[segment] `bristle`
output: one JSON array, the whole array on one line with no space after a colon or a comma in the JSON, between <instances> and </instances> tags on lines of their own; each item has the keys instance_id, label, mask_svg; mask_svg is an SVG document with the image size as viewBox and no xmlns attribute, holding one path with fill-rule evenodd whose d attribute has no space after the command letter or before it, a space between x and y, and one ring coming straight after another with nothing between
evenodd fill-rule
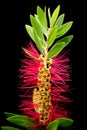
<instances>
[{"instance_id":1,"label":"bristle","mask_svg":"<svg viewBox=\"0 0 87 130\"><path fill-rule=\"evenodd\" d=\"M19 108L22 112L35 120L39 123L40 123L41 117L40 113L39 109L40 107L41 111L43 110L49 113L48 116L44 116L44 118L43 122L45 122L45 118L50 118L49 119L47 119L47 123L50 122L55 119L61 117L68 117L69 115L69 111L66 110L65 105L65 104L70 102L70 99L64 95L68 92L69 87L67 83L67 81L70 81L70 77L69 70L70 72L69 60L66 56L67 53L66 52L61 54L54 58L50 61L51 66L46 68L44 68L44 64L42 64L41 55L39 55L39 54L32 43L28 43L30 44L25 48L34 56L33 58L29 55L25 54L25 58L21 60L21 67L19 71L19 73L21 85L19 88L21 92L20 97L20 103ZM41 96L41 98L38 97L37 94L41 95L41 89L42 81L46 81L45 82L42 88L46 86L47 87L43 90L46 94L45 96ZM48 111L46 105L44 99L46 95L51 98L50 99L48 103L49 109ZM42 109L40 104L38 108L39 101L40 102L45 104L45 109ZM48 73L47 71L45 75L45 69L48 69ZM35 57L40 59L38 60L37 60L34 58ZM48 84L47 78L49 79L49 83ZM36 101L36 96L39 99L37 100ZM35 90L36 88L37 92ZM42 72L43 70L43 74ZM42 99L43 97L43 101Z\"/></svg>"}]
</instances>

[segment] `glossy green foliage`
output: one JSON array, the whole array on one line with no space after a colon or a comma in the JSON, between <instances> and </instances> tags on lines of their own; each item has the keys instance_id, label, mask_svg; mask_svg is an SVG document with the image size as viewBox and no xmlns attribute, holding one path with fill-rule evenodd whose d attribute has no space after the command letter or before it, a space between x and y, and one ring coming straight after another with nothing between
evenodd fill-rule
<instances>
[{"instance_id":1,"label":"glossy green foliage","mask_svg":"<svg viewBox=\"0 0 87 130\"><path fill-rule=\"evenodd\" d=\"M58 30L57 37L55 38L58 38L62 36L67 33L70 29L72 25L73 22L71 21L69 22L68 22L62 25Z\"/></svg>"},{"instance_id":2,"label":"glossy green foliage","mask_svg":"<svg viewBox=\"0 0 87 130\"><path fill-rule=\"evenodd\" d=\"M35 42L38 49L42 54L43 49L42 51L43 47L43 43L42 39L38 36L36 31L35 30L35 29L28 25L25 26L28 33L31 37L34 42Z\"/></svg>"},{"instance_id":3,"label":"glossy green foliage","mask_svg":"<svg viewBox=\"0 0 87 130\"><path fill-rule=\"evenodd\" d=\"M71 126L72 126L72 125L74 121L72 119L66 118L57 118L57 119L53 121L50 123L49 122L48 129L49 130L58 130L59 125L61 127L67 128Z\"/></svg>"},{"instance_id":4,"label":"glossy green foliage","mask_svg":"<svg viewBox=\"0 0 87 130\"><path fill-rule=\"evenodd\" d=\"M63 14L59 16L55 24L56 25L58 25L58 28L62 25L64 20L65 14Z\"/></svg>"},{"instance_id":5,"label":"glossy green foliage","mask_svg":"<svg viewBox=\"0 0 87 130\"><path fill-rule=\"evenodd\" d=\"M48 54L48 58L52 58L56 56L62 51L64 47L68 45L71 41L73 37L73 35L69 35L71 36L67 36L61 39L54 44L50 50Z\"/></svg>"},{"instance_id":6,"label":"glossy green foliage","mask_svg":"<svg viewBox=\"0 0 87 130\"><path fill-rule=\"evenodd\" d=\"M69 36L64 37L57 41L55 44L57 44L61 42L65 42L65 46L66 46L70 43L73 38L73 35L69 35Z\"/></svg>"},{"instance_id":7,"label":"glossy green foliage","mask_svg":"<svg viewBox=\"0 0 87 130\"><path fill-rule=\"evenodd\" d=\"M53 43L56 37L58 29L58 26L54 26L56 27L52 28L52 30L50 30L50 34L49 32L47 43L48 47L50 47Z\"/></svg>"},{"instance_id":8,"label":"glossy green foliage","mask_svg":"<svg viewBox=\"0 0 87 130\"><path fill-rule=\"evenodd\" d=\"M12 116L19 115L17 114L8 112L4 112L4 113L6 117L7 118Z\"/></svg>"},{"instance_id":9,"label":"glossy green foliage","mask_svg":"<svg viewBox=\"0 0 87 130\"><path fill-rule=\"evenodd\" d=\"M22 115L17 115L9 117L6 119L10 122L23 127L30 127L34 126L35 123L32 121L32 119L26 116Z\"/></svg>"},{"instance_id":10,"label":"glossy green foliage","mask_svg":"<svg viewBox=\"0 0 87 130\"><path fill-rule=\"evenodd\" d=\"M28 33L31 38L35 43L37 47L37 48L40 52L41 53L43 54L44 52L44 47L45 49L47 48L45 47L50 48L50 49L48 53L48 58L52 58L58 55L62 50L65 46L69 44L73 37L69 36L63 38L62 36L66 34L70 29L72 27L73 21L68 22L64 23L65 14L61 14L59 15L60 10L60 6L59 4L53 12L51 16L51 13L50 8L47 9L48 13L46 11L46 6L43 11L43 9L41 9L38 5L37 8L37 15L36 13L33 17L33 15L30 15L30 19L31 25L27 25L25 26ZM58 43L63 42L63 44L60 44ZM55 51L56 46L57 48ZM58 42L55 41L58 40ZM55 44L54 45L54 46L51 45ZM58 48L59 46L59 50ZM57 45L58 44L60 45Z\"/></svg>"},{"instance_id":11,"label":"glossy green foliage","mask_svg":"<svg viewBox=\"0 0 87 130\"><path fill-rule=\"evenodd\" d=\"M50 8L48 8L48 13L49 25L50 23L51 15Z\"/></svg>"},{"instance_id":12,"label":"glossy green foliage","mask_svg":"<svg viewBox=\"0 0 87 130\"><path fill-rule=\"evenodd\" d=\"M21 129L9 126L3 126L2 125L1 130L21 130Z\"/></svg>"},{"instance_id":13,"label":"glossy green foliage","mask_svg":"<svg viewBox=\"0 0 87 130\"><path fill-rule=\"evenodd\" d=\"M43 34L44 35L47 37L46 30L47 32L47 28L45 28L41 23L38 18L38 15L35 15L35 19L36 19L40 27Z\"/></svg>"},{"instance_id":14,"label":"glossy green foliage","mask_svg":"<svg viewBox=\"0 0 87 130\"><path fill-rule=\"evenodd\" d=\"M59 121L59 126L64 127L69 127L75 122L71 119L67 118L60 118L56 119Z\"/></svg>"},{"instance_id":15,"label":"glossy green foliage","mask_svg":"<svg viewBox=\"0 0 87 130\"><path fill-rule=\"evenodd\" d=\"M58 6L53 12L52 16L50 20L50 27L51 29L54 25L56 21L59 14L60 9L60 5L58 5Z\"/></svg>"},{"instance_id":16,"label":"glossy green foliage","mask_svg":"<svg viewBox=\"0 0 87 130\"><path fill-rule=\"evenodd\" d=\"M48 54L48 58L52 58L58 55L62 50L65 46L65 42L61 42L59 43L54 45L51 49Z\"/></svg>"},{"instance_id":17,"label":"glossy green foliage","mask_svg":"<svg viewBox=\"0 0 87 130\"><path fill-rule=\"evenodd\" d=\"M42 10L38 5L37 8L37 13L38 19L45 29L47 29L47 23L46 12Z\"/></svg>"},{"instance_id":18,"label":"glossy green foliage","mask_svg":"<svg viewBox=\"0 0 87 130\"><path fill-rule=\"evenodd\" d=\"M33 27L39 37L43 40L44 40L43 34L41 29L37 21L34 16L30 15L30 20Z\"/></svg>"},{"instance_id":19,"label":"glossy green foliage","mask_svg":"<svg viewBox=\"0 0 87 130\"><path fill-rule=\"evenodd\" d=\"M35 42L34 34L33 31L33 27L29 25L25 25L25 27L27 31L27 32L30 36L33 41Z\"/></svg>"},{"instance_id":20,"label":"glossy green foliage","mask_svg":"<svg viewBox=\"0 0 87 130\"><path fill-rule=\"evenodd\" d=\"M59 125L59 121L57 120L55 120L51 122L48 126L48 130L57 130Z\"/></svg>"}]
</instances>

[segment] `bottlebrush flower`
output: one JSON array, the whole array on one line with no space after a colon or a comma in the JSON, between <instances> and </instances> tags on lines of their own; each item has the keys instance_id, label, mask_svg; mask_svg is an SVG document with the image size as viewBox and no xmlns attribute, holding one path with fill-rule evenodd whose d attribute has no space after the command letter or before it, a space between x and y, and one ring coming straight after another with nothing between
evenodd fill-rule
<instances>
[{"instance_id":1,"label":"bottlebrush flower","mask_svg":"<svg viewBox=\"0 0 87 130\"><path fill-rule=\"evenodd\" d=\"M34 127L42 126L46 127L43 129L47 130L48 128L48 124L58 118L67 118L69 117L68 112L65 107L65 103L69 103L70 99L64 95L68 92L69 87L67 82L70 80L70 74L69 76L70 67L68 63L69 63L69 58L67 58L67 52L62 51L64 47L68 45L71 41L73 37L73 35L66 36L62 38L61 38L64 34L68 32L71 27L73 22L71 21L64 24L63 25L64 18L64 14L63 14L59 16L58 17L60 9L60 4L54 11L51 17L50 8L48 10L48 16L49 20L47 19L46 12L46 7L43 11L38 5L37 8L37 14L33 15L30 15L31 26L27 25L25 26L27 31L33 42L31 41L26 45L28 46L21 48L23 49L24 59L21 60L21 68L19 69L20 83L20 87L19 85L20 91L20 103L19 108L23 113L23 114L27 115L33 119L35 120L36 124Z\"/></svg>"}]
</instances>

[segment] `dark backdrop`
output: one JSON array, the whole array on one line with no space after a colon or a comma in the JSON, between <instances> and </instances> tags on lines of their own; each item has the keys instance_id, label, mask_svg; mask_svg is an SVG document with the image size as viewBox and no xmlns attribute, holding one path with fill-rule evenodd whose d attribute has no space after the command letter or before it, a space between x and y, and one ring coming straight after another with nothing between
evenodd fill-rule
<instances>
[{"instance_id":1,"label":"dark backdrop","mask_svg":"<svg viewBox=\"0 0 87 130\"><path fill-rule=\"evenodd\" d=\"M1 118L0 125L1 125L5 124L5 120L4 117L3 112L7 111L16 113L17 112L18 102L18 95L17 97L18 92L17 88L18 80L17 75L18 77L19 60L21 56L21 46L27 41L29 41L29 37L25 29L25 23L30 24L29 17L29 13L34 14L36 11L36 6L38 5L43 8L45 6L50 7L52 12L55 9L59 3L61 7L60 13L65 13L65 21L74 21L73 25L71 29L68 34L73 34L74 38L71 44L68 46L71 51L70 56L71 60L72 72L72 88L73 88L72 92L72 96L73 102L70 109L72 110L72 116L75 121L75 124L77 128L77 130L79 130L81 123L81 114L80 110L81 104L80 105L81 92L80 87L81 89L80 77L81 73L80 69L81 53L81 27L81 3L77 3L77 4L72 0L27 0L29 1L23 0L19 0L17 1L18 2L14 1L3 2L2 7L2 16L1 20L2 24L0 25L1 27L1 40L2 38L1 47L1 54L2 58L1 63L2 67L0 68L1 70L1 86L0 84L1 92L1 102L0 109L1 109L0 113Z\"/></svg>"}]
</instances>

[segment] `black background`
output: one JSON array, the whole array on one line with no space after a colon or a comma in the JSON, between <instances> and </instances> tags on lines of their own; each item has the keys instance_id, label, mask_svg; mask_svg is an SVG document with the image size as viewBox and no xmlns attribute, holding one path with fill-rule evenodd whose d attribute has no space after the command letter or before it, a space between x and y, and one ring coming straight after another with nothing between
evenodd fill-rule
<instances>
[{"instance_id":1,"label":"black background","mask_svg":"<svg viewBox=\"0 0 87 130\"><path fill-rule=\"evenodd\" d=\"M82 21L82 13L81 6L82 8L82 3L75 3L75 1L71 0L27 0L29 1L23 0L20 0L16 1L12 1L4 2L1 4L2 8L1 13L1 42L1 63L1 74L0 72L1 78L1 83L0 87L1 91L0 92L1 97L0 110L1 108L0 115L0 125L4 125L5 123L4 115L3 114L5 111L17 113L18 101L18 92L17 88L18 80L17 75L18 77L19 60L21 56L21 47L25 42L30 40L30 39L25 29L25 24L30 24L29 17L30 14L32 14L36 13L36 6L38 5L42 8L45 6L50 7L52 12L60 3L61 10L60 8L60 14L65 13L65 22L69 21L73 21L74 22L72 27L68 34L73 34L74 38L69 46L68 46L71 51L70 56L71 60L72 72L72 89L73 87L72 94L73 102L71 106L72 114L73 119L74 119L77 130L79 130L81 126L81 81L80 83L81 77L81 50L82 46L81 45L81 33L83 24Z\"/></svg>"}]
</instances>

